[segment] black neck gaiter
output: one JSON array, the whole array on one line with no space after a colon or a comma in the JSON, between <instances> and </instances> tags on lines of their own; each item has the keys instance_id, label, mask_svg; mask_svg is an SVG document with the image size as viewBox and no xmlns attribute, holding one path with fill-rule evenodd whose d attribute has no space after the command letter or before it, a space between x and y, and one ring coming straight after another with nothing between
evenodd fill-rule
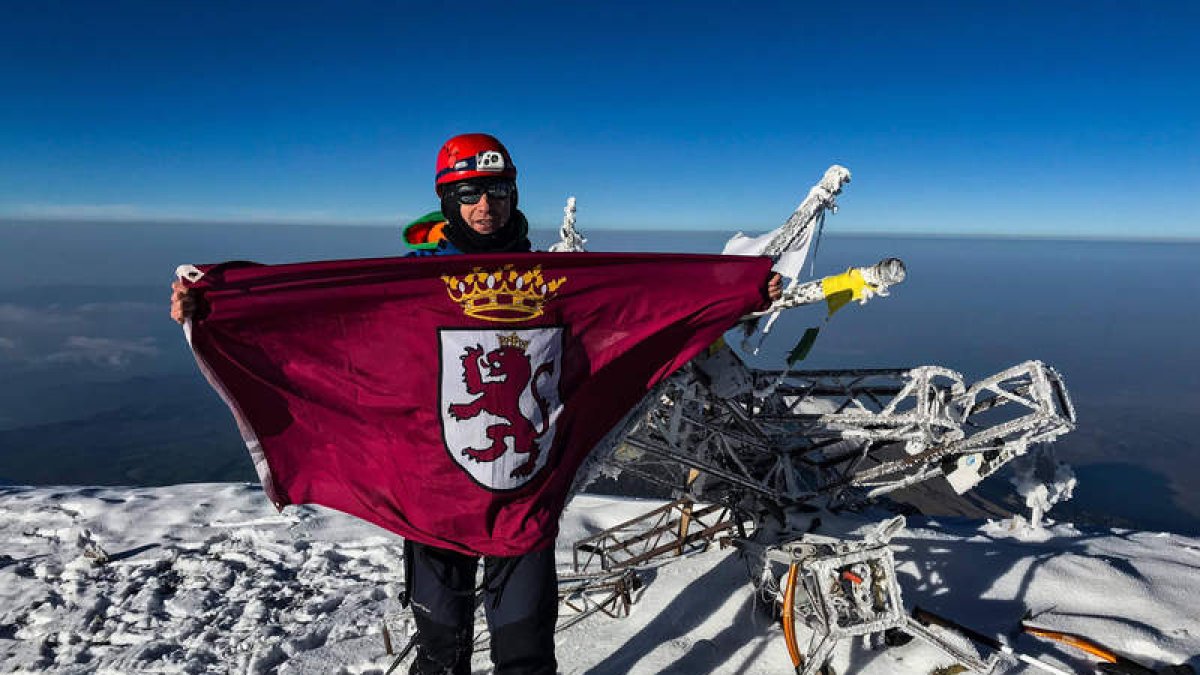
<instances>
[{"instance_id":1,"label":"black neck gaiter","mask_svg":"<svg viewBox=\"0 0 1200 675\"><path fill-rule=\"evenodd\" d=\"M528 238L528 223L523 213L514 208L506 224L495 232L486 235L480 234L471 228L461 216L456 199L448 195L442 201L442 212L447 222L444 232L446 237L457 248L464 253L526 252L531 250L531 244Z\"/></svg>"}]
</instances>

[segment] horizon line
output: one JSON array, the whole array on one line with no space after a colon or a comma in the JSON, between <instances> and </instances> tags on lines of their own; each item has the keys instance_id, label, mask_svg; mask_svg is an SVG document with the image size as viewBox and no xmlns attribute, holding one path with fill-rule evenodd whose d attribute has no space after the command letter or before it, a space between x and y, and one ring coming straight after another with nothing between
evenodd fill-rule
<instances>
[{"instance_id":1,"label":"horizon line","mask_svg":"<svg viewBox=\"0 0 1200 675\"><path fill-rule=\"evenodd\" d=\"M231 225L271 227L327 227L390 228L403 226L408 217L401 216L389 221L374 219L336 221L312 219L259 219L176 217L60 216L24 216L0 215L0 227L19 225L156 225L166 227L189 225L216 226ZM823 231L822 236L836 237L948 239L982 239L1060 241L1098 241L1164 243L1200 243L1200 236L1170 235L1140 235L1080 234L1047 232L1035 233L981 232L966 233L922 230L851 230ZM589 230L606 232L655 233L719 233L724 231L716 228L651 228L627 226L589 226ZM530 226L533 231L554 230L557 226ZM731 228L729 232L731 237L738 228Z\"/></svg>"}]
</instances>

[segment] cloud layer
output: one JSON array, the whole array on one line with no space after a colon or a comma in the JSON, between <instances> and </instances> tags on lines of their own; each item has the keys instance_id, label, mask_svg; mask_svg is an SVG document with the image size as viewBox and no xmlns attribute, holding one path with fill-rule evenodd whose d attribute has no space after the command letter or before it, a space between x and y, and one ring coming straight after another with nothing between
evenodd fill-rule
<instances>
[{"instance_id":1,"label":"cloud layer","mask_svg":"<svg viewBox=\"0 0 1200 675\"><path fill-rule=\"evenodd\" d=\"M0 366L20 370L83 366L109 370L122 370L157 359L161 353L158 337L140 334L150 326L153 317L165 320L165 307L143 302L119 300L108 302L92 302L69 307L56 304L39 306L0 302Z\"/></svg>"},{"instance_id":2,"label":"cloud layer","mask_svg":"<svg viewBox=\"0 0 1200 675\"><path fill-rule=\"evenodd\" d=\"M151 337L129 340L80 336L69 336L62 345L62 348L41 358L42 362L49 364L88 364L104 368L121 369L128 367L137 358L156 358L160 352L155 339Z\"/></svg>"}]
</instances>

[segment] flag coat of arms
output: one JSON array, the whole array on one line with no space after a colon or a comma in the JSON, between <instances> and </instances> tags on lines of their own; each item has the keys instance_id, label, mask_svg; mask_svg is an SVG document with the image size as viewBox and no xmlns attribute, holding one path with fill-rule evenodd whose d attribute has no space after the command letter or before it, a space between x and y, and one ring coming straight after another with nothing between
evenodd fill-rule
<instances>
[{"instance_id":1,"label":"flag coat of arms","mask_svg":"<svg viewBox=\"0 0 1200 675\"><path fill-rule=\"evenodd\" d=\"M550 545L575 472L590 450L652 387L728 330L742 316L763 306L769 258L655 254L531 253L331 261L278 265L235 263L200 266L190 285L204 297L203 312L189 324L188 337L202 371L231 408L268 496L278 507L312 502L350 513L415 541L476 555L513 556Z\"/></svg>"},{"instance_id":2,"label":"flag coat of arms","mask_svg":"<svg viewBox=\"0 0 1200 675\"><path fill-rule=\"evenodd\" d=\"M559 326L509 331L483 331L472 329L440 329L440 413L443 439L449 456L480 485L490 490L514 490L526 484L546 466L556 421L563 409L559 386L561 367L563 329Z\"/></svg>"}]
</instances>

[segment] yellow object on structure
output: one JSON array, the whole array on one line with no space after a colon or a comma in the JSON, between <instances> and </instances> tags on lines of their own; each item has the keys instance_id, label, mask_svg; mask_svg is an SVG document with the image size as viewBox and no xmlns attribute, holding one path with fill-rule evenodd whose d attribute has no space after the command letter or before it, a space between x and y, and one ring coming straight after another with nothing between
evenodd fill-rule
<instances>
[{"instance_id":1,"label":"yellow object on structure","mask_svg":"<svg viewBox=\"0 0 1200 675\"><path fill-rule=\"evenodd\" d=\"M831 315L853 300L862 300L866 290L869 286L858 269L849 269L846 273L822 278L822 289Z\"/></svg>"}]
</instances>

